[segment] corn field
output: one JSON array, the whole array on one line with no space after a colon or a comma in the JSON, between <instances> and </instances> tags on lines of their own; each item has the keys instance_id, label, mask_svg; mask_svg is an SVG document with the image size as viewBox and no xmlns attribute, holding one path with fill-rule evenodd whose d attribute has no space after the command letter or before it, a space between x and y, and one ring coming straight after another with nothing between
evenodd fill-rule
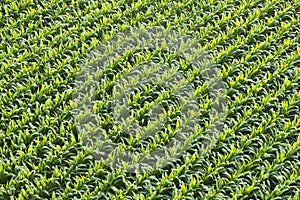
<instances>
[{"instance_id":1,"label":"corn field","mask_svg":"<svg viewBox=\"0 0 300 200\"><path fill-rule=\"evenodd\" d=\"M71 199L262 199L300 199L300 0L294 0L198 0L118 0L1 0L0 5L0 200ZM187 41L197 45L198 51L191 51L190 55L210 59L205 69L211 71L211 77L207 76L179 50L172 53L177 44L177 38L184 52L188 52ZM160 48L153 48L155 42L145 34L134 39L134 30L148 33L154 30L164 30L175 35L168 35L169 40L162 42ZM128 170L131 164L137 162L151 166L145 170L139 170L136 165L132 165L133 170ZM148 81L157 78L158 69L169 71L156 80ZM169 151L168 156L156 153L160 148ZM222 105L216 106L213 102L222 95ZM204 143L210 135L214 136L213 144ZM193 106L197 107L197 111L191 110L189 115L184 111ZM122 162L112 163L116 154ZM181 41L178 35L183 35L189 40ZM136 47L138 43L152 48ZM146 154L148 161L139 162ZM151 114L160 115L152 121ZM102 153L97 149L100 145L104 149ZM190 98L179 98L189 93ZM190 117L195 119L188 127ZM137 81L137 75L145 78ZM215 117L210 113L217 110Z\"/></svg>"}]
</instances>

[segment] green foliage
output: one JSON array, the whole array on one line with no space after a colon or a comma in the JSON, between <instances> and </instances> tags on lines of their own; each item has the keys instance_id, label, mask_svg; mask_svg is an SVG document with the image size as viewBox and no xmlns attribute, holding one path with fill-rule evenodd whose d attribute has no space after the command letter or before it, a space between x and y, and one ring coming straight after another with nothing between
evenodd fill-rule
<instances>
[{"instance_id":1,"label":"green foliage","mask_svg":"<svg viewBox=\"0 0 300 200\"><path fill-rule=\"evenodd\" d=\"M219 1L215 0L197 1L188 0L178 1L165 0L161 1L145 0L128 1L66 0L5 0L0 2L0 188L0 199L176 199L299 199L300 189L300 139L299 135L300 131L300 59L299 36L300 1L268 0ZM226 97L229 101L227 106L225 128L218 137L216 145L206 155L201 155L201 141L207 132L208 110L212 107L208 92L209 85L201 78L196 70L187 72L189 67L183 60L172 55L158 51L135 52L128 50L119 58L113 61L105 71L104 78L97 90L97 103L94 108L97 113L100 126L107 130L107 138L120 145L122 150L131 148L143 154L153 151L171 141L179 127L184 121L180 119L180 106L171 91L164 91L160 83L141 88L130 100L129 104L134 111L133 116L140 124L145 124L148 109L157 104L163 104L167 109L163 116L167 123L161 129L161 134L142 139L143 132L139 133L136 138L124 135L120 127L113 122L113 117L110 111L110 102L113 85L125 74L145 61L158 60L167 65L176 63L196 89L193 95L199 103L201 120L201 127L196 131L188 148L181 157L168 161L166 166L142 173L130 174L121 169L110 169L104 161L98 161L82 146L80 137L71 113L74 106L71 102L75 77L80 70L89 54L99 45L131 27L154 27L161 26L171 30L176 30L191 36L211 55L212 60L220 71L218 75L226 84Z\"/></svg>"}]
</instances>

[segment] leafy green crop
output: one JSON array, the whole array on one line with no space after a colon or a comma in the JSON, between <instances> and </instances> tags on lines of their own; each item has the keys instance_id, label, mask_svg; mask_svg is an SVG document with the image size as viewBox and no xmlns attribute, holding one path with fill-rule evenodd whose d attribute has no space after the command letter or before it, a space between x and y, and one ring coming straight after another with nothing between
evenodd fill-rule
<instances>
[{"instance_id":1,"label":"leafy green crop","mask_svg":"<svg viewBox=\"0 0 300 200\"><path fill-rule=\"evenodd\" d=\"M300 199L300 116L300 31L300 0L256 0L228 1L210 0L200 1L184 0L180 1L162 0L109 1L85 0L2 0L0 4L0 199L187 199ZM147 113L152 106L161 104L168 110L163 114L166 124L158 127L161 133L144 139L141 131L136 138L125 134L121 126L116 125L110 108L114 84L127 73L146 61L160 62L166 66L176 65L178 69L195 89L193 94L199 105L199 127L194 133L188 146L180 156L168 161L167 165L141 173L129 173L124 169L111 168L106 161L99 160L82 143L83 139L72 114L75 105L72 100L75 82L87 59L99 46L117 35L134 28L142 29L152 27L163 27L167 30L173 30L192 37L203 48L219 71L216 77L223 81L225 86L226 106L224 128L217 138L216 143L206 154L201 154L203 139L208 131L209 111L213 107L209 92L210 85L183 59L173 54L158 50L128 51L108 64L95 94L97 102L94 108L100 126L108 132L105 136L121 147L122 151L129 149L146 154L170 143L183 123L179 105L172 91L165 91L161 83L140 87L138 92L134 93L128 103L133 113L133 119L144 125L149 117ZM96 131L91 127L90 132Z\"/></svg>"}]
</instances>

